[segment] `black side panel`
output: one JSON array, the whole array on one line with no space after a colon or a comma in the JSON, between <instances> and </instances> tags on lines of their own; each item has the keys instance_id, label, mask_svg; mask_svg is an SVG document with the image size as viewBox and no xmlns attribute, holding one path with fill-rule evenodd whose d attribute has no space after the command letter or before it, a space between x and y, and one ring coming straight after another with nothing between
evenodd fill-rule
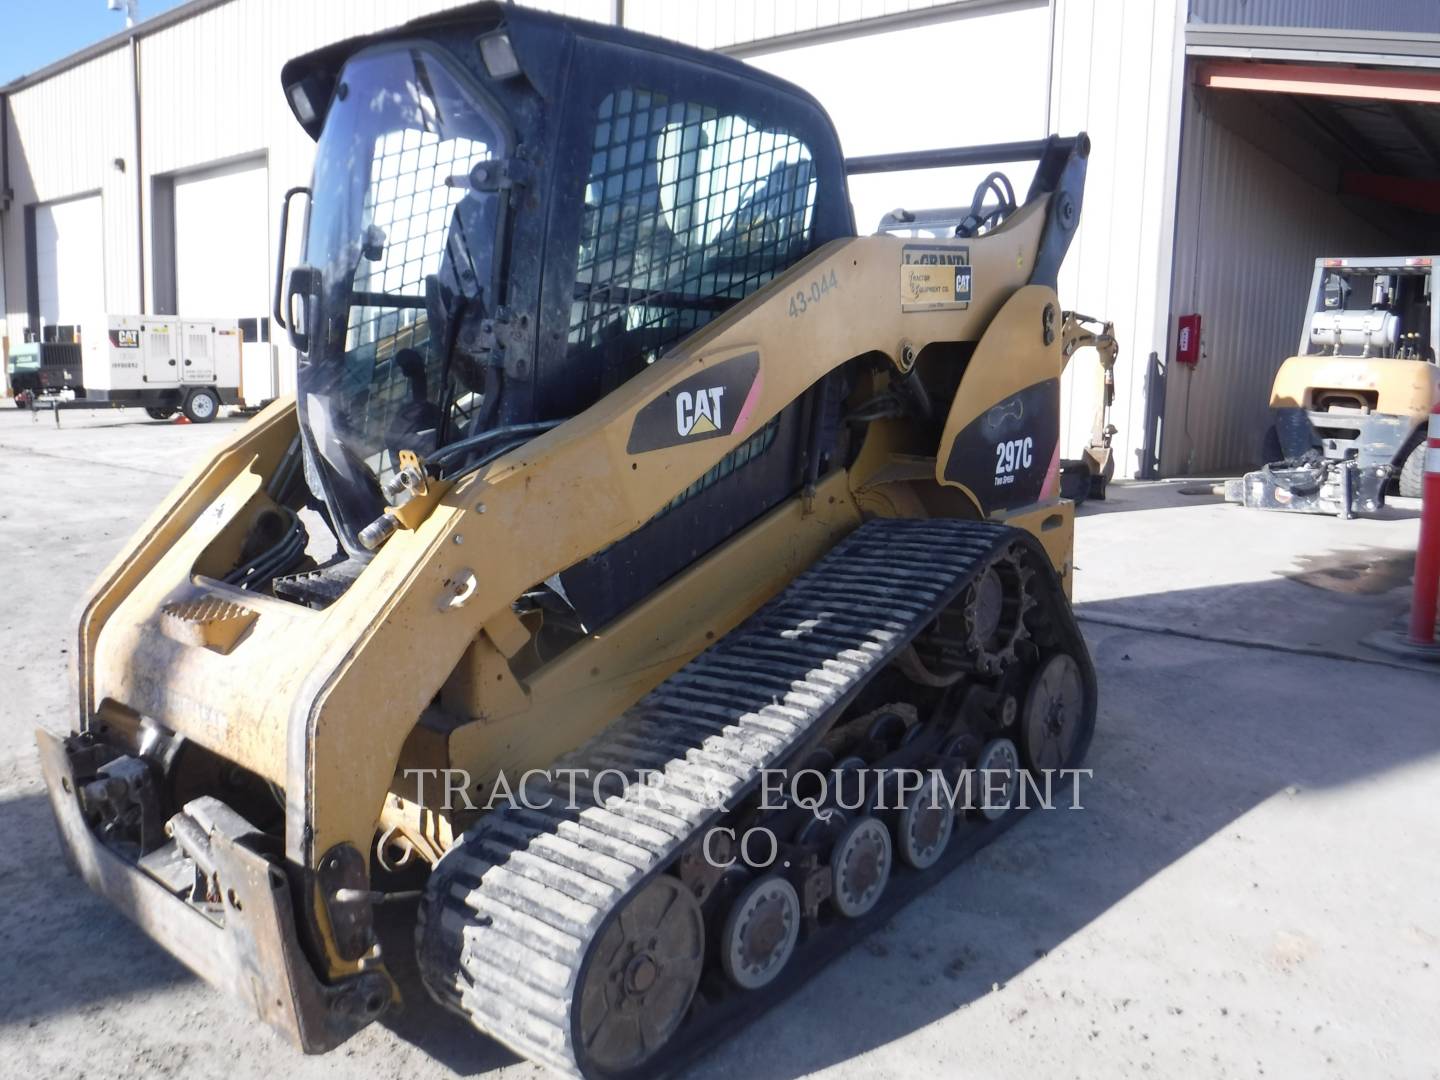
<instances>
[{"instance_id":1,"label":"black side panel","mask_svg":"<svg viewBox=\"0 0 1440 1080\"><path fill-rule=\"evenodd\" d=\"M583 622L592 629L601 627L797 490L806 447L803 398L780 413L665 510L629 536L562 573L560 582Z\"/></svg>"},{"instance_id":2,"label":"black side panel","mask_svg":"<svg viewBox=\"0 0 1440 1080\"><path fill-rule=\"evenodd\" d=\"M637 411L627 446L627 453L636 454L729 435L749 406L759 370L759 353L751 352L714 365L684 380Z\"/></svg>"},{"instance_id":3,"label":"black side panel","mask_svg":"<svg viewBox=\"0 0 1440 1080\"><path fill-rule=\"evenodd\" d=\"M964 485L973 492L986 512L1027 505L1039 499L1059 440L1059 379L1050 379L1032 385L981 414L957 435L946 464L944 478Z\"/></svg>"}]
</instances>

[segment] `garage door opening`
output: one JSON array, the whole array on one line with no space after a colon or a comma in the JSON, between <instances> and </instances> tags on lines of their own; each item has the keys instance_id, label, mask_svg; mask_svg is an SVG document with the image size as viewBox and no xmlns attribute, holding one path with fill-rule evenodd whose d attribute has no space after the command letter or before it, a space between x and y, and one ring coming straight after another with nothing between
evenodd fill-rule
<instances>
[{"instance_id":1,"label":"garage door opening","mask_svg":"<svg viewBox=\"0 0 1440 1080\"><path fill-rule=\"evenodd\" d=\"M30 294L30 330L39 337L49 336L59 326L78 327L82 322L106 314L102 197L98 194L30 207L27 216L32 252L29 264L33 273Z\"/></svg>"},{"instance_id":2,"label":"garage door opening","mask_svg":"<svg viewBox=\"0 0 1440 1080\"><path fill-rule=\"evenodd\" d=\"M157 312L192 318L254 318L267 312L272 267L269 255L268 171L264 158L253 159L157 179L155 187L156 276L155 293Z\"/></svg>"},{"instance_id":3,"label":"garage door opening","mask_svg":"<svg viewBox=\"0 0 1440 1080\"><path fill-rule=\"evenodd\" d=\"M1319 64L1205 60L1191 62L1184 119L1171 317L1171 359L1167 375L1160 466L1165 475L1209 475L1241 471L1264 463L1272 381L1284 360L1297 353L1310 319L1310 294L1317 258L1426 257L1440 252L1440 75L1431 71ZM1175 363L1179 321L1198 315L1200 331L1194 364Z\"/></svg>"}]
</instances>

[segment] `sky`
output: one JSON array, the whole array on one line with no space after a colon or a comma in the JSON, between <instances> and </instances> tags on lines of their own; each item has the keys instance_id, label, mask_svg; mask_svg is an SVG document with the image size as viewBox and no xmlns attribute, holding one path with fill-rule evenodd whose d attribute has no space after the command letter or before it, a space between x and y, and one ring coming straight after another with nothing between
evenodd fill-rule
<instances>
[{"instance_id":1,"label":"sky","mask_svg":"<svg viewBox=\"0 0 1440 1080\"><path fill-rule=\"evenodd\" d=\"M107 10L107 0L0 0L0 79L0 86L74 52L123 30L125 26L124 13ZM154 16L179 5L183 0L139 0L139 21Z\"/></svg>"}]
</instances>

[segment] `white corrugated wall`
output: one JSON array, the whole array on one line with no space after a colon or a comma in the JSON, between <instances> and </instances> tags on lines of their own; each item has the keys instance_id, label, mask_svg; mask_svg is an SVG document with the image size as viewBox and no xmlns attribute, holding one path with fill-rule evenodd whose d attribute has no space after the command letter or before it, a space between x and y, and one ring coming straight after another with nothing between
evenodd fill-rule
<instances>
[{"instance_id":1,"label":"white corrugated wall","mask_svg":"<svg viewBox=\"0 0 1440 1080\"><path fill-rule=\"evenodd\" d=\"M1054 23L1055 52L1051 85L1050 131L1068 135L1085 128L1093 141L1080 225L1059 279L1060 300L1067 308L1114 321L1120 346L1112 421L1119 430L1114 442L1117 478L1133 476L1143 436L1146 360L1152 350L1165 354L1170 242L1173 234L1174 149L1177 139L1179 36L1183 28L1184 0L1056 0ZM1062 451L1074 457L1086 443L1099 399L1098 366L1093 350L1076 354L1062 389Z\"/></svg>"},{"instance_id":2,"label":"white corrugated wall","mask_svg":"<svg viewBox=\"0 0 1440 1080\"><path fill-rule=\"evenodd\" d=\"M104 292L112 307L133 309L139 302L134 138L131 120L131 57L128 45L103 54L56 77L7 96L10 113L9 164L13 197L4 232L5 295L8 332L12 341L21 340L27 321L27 297L24 214L26 205L51 203L99 192L103 203L103 235L95 238L92 257L104 265Z\"/></svg>"},{"instance_id":3,"label":"white corrugated wall","mask_svg":"<svg viewBox=\"0 0 1440 1080\"><path fill-rule=\"evenodd\" d=\"M801 85L824 105L838 133L844 154L851 156L1036 139L1044 136L1048 98L1046 79L1049 16L1044 3L946 9L942 16L919 25L898 27L746 55L746 62ZM872 232L884 214L902 206L909 209L969 205L976 187L993 167L979 166L864 175L851 178L849 192L859 233ZM879 86L872 80L855 78L857 69L943 71L956 55L972 54L966 65L967 86L975 88L963 101L1005 101L1005 108L955 110L953 114L906 107L911 84L902 82ZM1022 197L1035 171L1032 162L1001 165Z\"/></svg>"},{"instance_id":4,"label":"white corrugated wall","mask_svg":"<svg viewBox=\"0 0 1440 1080\"><path fill-rule=\"evenodd\" d=\"M1191 90L1186 106L1172 307L1175 314L1200 313L1202 358L1193 369L1172 363L1168 380L1161 467L1169 475L1207 475L1257 464L1274 374L1299 343L1314 262L1319 257L1403 252L1404 238L1392 237L1346 210L1334 193L1334 165L1314 155L1302 141L1266 115L1264 95Z\"/></svg>"},{"instance_id":5,"label":"white corrugated wall","mask_svg":"<svg viewBox=\"0 0 1440 1080\"><path fill-rule=\"evenodd\" d=\"M735 47L779 37L825 30L849 23L948 7L957 9L995 6L974 0L838 0L624 0L624 26L703 48L718 49Z\"/></svg>"}]
</instances>

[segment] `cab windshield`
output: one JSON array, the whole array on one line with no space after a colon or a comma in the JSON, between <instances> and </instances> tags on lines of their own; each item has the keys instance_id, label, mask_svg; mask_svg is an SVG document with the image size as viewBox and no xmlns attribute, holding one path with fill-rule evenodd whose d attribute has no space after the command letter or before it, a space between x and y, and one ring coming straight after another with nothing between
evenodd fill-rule
<instances>
[{"instance_id":1,"label":"cab windshield","mask_svg":"<svg viewBox=\"0 0 1440 1080\"><path fill-rule=\"evenodd\" d=\"M312 478L347 549L358 553L357 532L384 510L383 484L396 470L402 449L424 454L473 431L486 414L483 373L473 361L451 359L460 322L495 307L495 265L503 214L502 197L485 183L483 163L507 156L507 131L497 110L432 52L420 47L392 47L355 56L342 71L318 145L305 251L314 275L305 322L311 340L298 372L299 414L307 439Z\"/></svg>"}]
</instances>

